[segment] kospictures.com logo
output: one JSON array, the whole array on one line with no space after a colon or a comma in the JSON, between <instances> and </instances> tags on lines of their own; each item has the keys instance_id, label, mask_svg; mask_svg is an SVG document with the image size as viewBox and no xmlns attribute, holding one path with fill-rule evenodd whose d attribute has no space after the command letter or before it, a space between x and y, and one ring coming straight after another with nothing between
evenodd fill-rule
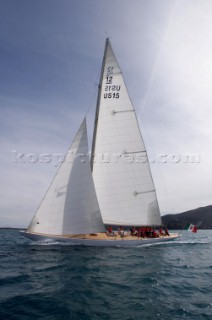
<instances>
[{"instance_id":1,"label":"kospictures.com logo","mask_svg":"<svg viewBox=\"0 0 212 320\"><path fill-rule=\"evenodd\" d=\"M159 153L155 155L155 157L148 158L146 152L134 153L126 152L121 153L101 153L92 155L92 159L94 163L146 163L149 161L150 164L158 163L159 164L169 164L167 163L176 164L180 163L191 164L196 164L201 162L200 154L184 154L172 153L168 154L164 153ZM84 163L91 160L91 153L86 154L80 153L69 152L65 155L61 153L29 153L19 152L13 149L11 161L14 163L23 164L39 164L37 163L46 164L52 164L55 166L57 166L64 162L68 162L71 163L75 160L79 161Z\"/></svg>"}]
</instances>

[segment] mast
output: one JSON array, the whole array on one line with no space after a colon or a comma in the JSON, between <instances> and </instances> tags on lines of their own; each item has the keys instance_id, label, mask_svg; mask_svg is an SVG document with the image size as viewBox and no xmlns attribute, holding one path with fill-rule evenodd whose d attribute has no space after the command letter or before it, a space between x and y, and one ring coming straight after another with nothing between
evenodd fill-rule
<instances>
[{"instance_id":1,"label":"mast","mask_svg":"<svg viewBox=\"0 0 212 320\"><path fill-rule=\"evenodd\" d=\"M109 41L109 38L106 38L105 47L102 64L100 76L100 79L98 87L98 93L97 100L95 117L94 124L94 128L92 144L91 161L91 171L93 171L93 167L95 152L96 138L98 122L99 112L100 103L101 97L102 87L102 83L104 72L105 62L106 58L106 54Z\"/></svg>"}]
</instances>

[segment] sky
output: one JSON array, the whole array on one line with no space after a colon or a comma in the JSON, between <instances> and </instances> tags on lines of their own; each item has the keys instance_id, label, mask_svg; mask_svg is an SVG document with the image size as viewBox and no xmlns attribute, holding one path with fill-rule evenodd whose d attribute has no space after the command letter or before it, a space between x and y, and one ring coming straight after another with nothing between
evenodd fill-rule
<instances>
[{"instance_id":1,"label":"sky","mask_svg":"<svg viewBox=\"0 0 212 320\"><path fill-rule=\"evenodd\" d=\"M212 114L212 2L207 0L43 0L0 0L0 162L0 227L10 226L24 227L28 225L58 168L58 154L65 154L83 118L87 115L90 141L92 136L93 120L101 65L106 37L109 37L114 51L124 76L127 87L135 108L151 164L152 173L156 188L161 214L176 213L212 204L212 172L211 168ZM52 162L48 163L34 162L43 153L50 153Z\"/></svg>"}]
</instances>

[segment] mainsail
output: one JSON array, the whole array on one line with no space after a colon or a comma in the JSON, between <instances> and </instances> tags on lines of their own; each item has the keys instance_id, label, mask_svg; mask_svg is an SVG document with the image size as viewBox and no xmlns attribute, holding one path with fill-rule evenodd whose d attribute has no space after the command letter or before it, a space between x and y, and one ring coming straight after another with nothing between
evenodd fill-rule
<instances>
[{"instance_id":1,"label":"mainsail","mask_svg":"<svg viewBox=\"0 0 212 320\"><path fill-rule=\"evenodd\" d=\"M103 61L97 104L94 132L92 150L92 165L93 177L102 217L105 224L142 226L143 225L161 225L161 218L154 185L151 174L147 155L145 147L140 131L134 108L128 94L123 78L121 70L114 55L109 39L107 39Z\"/></svg>"},{"instance_id":2,"label":"mainsail","mask_svg":"<svg viewBox=\"0 0 212 320\"><path fill-rule=\"evenodd\" d=\"M105 230L102 220L99 207L97 200L88 157L84 158L88 153L88 141L87 136L86 121L84 120L81 125L67 154L38 209L28 228L28 232L49 234L53 235L76 234L82 234L100 232L104 232Z\"/></svg>"}]
</instances>

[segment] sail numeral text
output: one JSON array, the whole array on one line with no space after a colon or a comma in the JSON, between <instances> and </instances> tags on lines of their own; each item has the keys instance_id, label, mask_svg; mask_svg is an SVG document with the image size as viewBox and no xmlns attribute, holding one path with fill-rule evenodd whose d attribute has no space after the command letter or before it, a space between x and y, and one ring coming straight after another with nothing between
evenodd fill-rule
<instances>
[{"instance_id":1,"label":"sail numeral text","mask_svg":"<svg viewBox=\"0 0 212 320\"><path fill-rule=\"evenodd\" d=\"M104 93L104 97L105 99L110 98L119 98L119 93Z\"/></svg>"},{"instance_id":2,"label":"sail numeral text","mask_svg":"<svg viewBox=\"0 0 212 320\"><path fill-rule=\"evenodd\" d=\"M114 67L108 67L107 70L107 74L109 74L113 73L113 71Z\"/></svg>"},{"instance_id":3,"label":"sail numeral text","mask_svg":"<svg viewBox=\"0 0 212 320\"><path fill-rule=\"evenodd\" d=\"M119 85L120 86L116 85L111 85L113 86L107 86L105 87L105 91L120 91L121 86Z\"/></svg>"},{"instance_id":4,"label":"sail numeral text","mask_svg":"<svg viewBox=\"0 0 212 320\"><path fill-rule=\"evenodd\" d=\"M116 91L120 91L121 87L120 85L114 85L113 82L113 74L114 68L115 67L111 66L107 68L106 79L106 83L104 95L104 99L118 99L119 97L119 92Z\"/></svg>"},{"instance_id":5,"label":"sail numeral text","mask_svg":"<svg viewBox=\"0 0 212 320\"><path fill-rule=\"evenodd\" d=\"M106 84L111 84L112 82L113 77L111 76L107 76L106 80Z\"/></svg>"}]
</instances>

